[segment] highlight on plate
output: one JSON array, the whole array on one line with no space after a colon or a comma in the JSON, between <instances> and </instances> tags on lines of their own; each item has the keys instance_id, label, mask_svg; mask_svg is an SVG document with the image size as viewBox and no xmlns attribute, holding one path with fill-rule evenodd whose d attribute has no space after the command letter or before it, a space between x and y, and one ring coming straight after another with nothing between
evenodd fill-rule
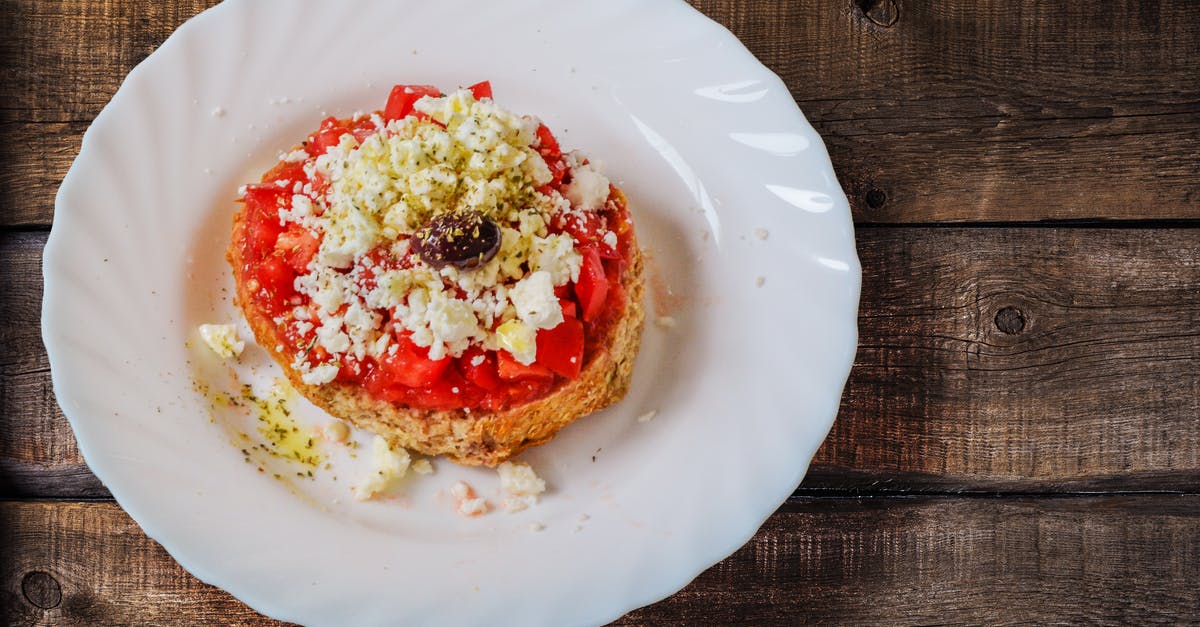
<instances>
[{"instance_id":1,"label":"highlight on plate","mask_svg":"<svg viewBox=\"0 0 1200 627\"><path fill-rule=\"evenodd\" d=\"M628 388L643 321L643 262L626 199L592 161L577 151L563 151L549 128L535 117L513 113L495 103L488 82L447 93L428 85L396 85L380 112L327 119L256 182L242 187L227 257L233 269L238 302L257 341L282 368L292 387L333 416L380 436L384 449L446 456L460 464L496 466L529 447L546 442L568 423L620 400ZM226 357L234 356L237 338L214 326L204 336Z\"/></svg>"}]
</instances>

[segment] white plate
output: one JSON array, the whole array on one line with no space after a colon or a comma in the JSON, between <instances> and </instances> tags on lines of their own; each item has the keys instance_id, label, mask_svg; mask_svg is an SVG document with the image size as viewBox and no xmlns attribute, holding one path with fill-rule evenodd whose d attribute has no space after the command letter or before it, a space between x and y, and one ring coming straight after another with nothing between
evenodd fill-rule
<instances>
[{"instance_id":1,"label":"white plate","mask_svg":"<svg viewBox=\"0 0 1200 627\"><path fill-rule=\"evenodd\" d=\"M189 21L132 73L92 125L57 197L55 223L46 248L43 330L56 392L90 466L134 519L190 572L273 617L311 624L442 623L583 624L607 621L672 593L742 545L798 484L835 415L855 349L859 274L848 207L823 146L779 79L755 60L731 34L681 2L523 0L503 3L232 0ZM240 319L227 297L232 281L222 257L237 185L251 181L324 116L380 107L392 83L468 84L489 78L502 105L541 116L568 147L579 147L602 162L631 199L642 243L653 251L655 271L677 297L674 331L648 325L631 392L621 404L568 428L557 440L526 455L552 488L535 509L466 520L454 514L445 490L462 478L496 502L495 473L440 462L438 474L402 485L400 499L358 503L347 494L357 463L343 455L315 480L277 481L246 463L230 437L251 420L194 389L196 383L220 390L242 377L262 389L276 373L261 349L251 348L232 372L193 344L197 324ZM299 420L316 425L329 418L303 404ZM635 420L650 409L659 413L651 423Z\"/></svg>"}]
</instances>

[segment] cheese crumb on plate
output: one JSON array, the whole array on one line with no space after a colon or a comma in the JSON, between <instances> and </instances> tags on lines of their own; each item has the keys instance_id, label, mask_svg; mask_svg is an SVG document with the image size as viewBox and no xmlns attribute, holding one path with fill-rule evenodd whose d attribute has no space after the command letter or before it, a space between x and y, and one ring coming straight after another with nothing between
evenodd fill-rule
<instances>
[{"instance_id":1,"label":"cheese crumb on plate","mask_svg":"<svg viewBox=\"0 0 1200 627\"><path fill-rule=\"evenodd\" d=\"M221 358L230 358L241 354L244 349L245 344L239 337L235 326L231 324L201 324L198 329L203 340L212 351Z\"/></svg>"}]
</instances>

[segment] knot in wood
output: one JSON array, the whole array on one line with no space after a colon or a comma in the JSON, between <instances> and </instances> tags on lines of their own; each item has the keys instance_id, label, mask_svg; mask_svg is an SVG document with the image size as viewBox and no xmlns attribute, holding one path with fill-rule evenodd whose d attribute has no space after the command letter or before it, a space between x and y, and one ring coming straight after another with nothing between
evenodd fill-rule
<instances>
[{"instance_id":1,"label":"knot in wood","mask_svg":"<svg viewBox=\"0 0 1200 627\"><path fill-rule=\"evenodd\" d=\"M899 15L899 9L894 0L853 0L856 7L866 19L878 26L886 28L893 26L898 21Z\"/></svg>"},{"instance_id":2,"label":"knot in wood","mask_svg":"<svg viewBox=\"0 0 1200 627\"><path fill-rule=\"evenodd\" d=\"M876 188L873 188L865 193L865 201L868 207L872 209L878 209L886 202L887 198L886 194L883 191Z\"/></svg>"},{"instance_id":3,"label":"knot in wood","mask_svg":"<svg viewBox=\"0 0 1200 627\"><path fill-rule=\"evenodd\" d=\"M1008 306L999 310L996 315L994 320L995 324L1000 331L1009 335L1013 335L1021 333L1024 329L1026 325L1026 320L1024 314L1018 309L1014 307Z\"/></svg>"},{"instance_id":4,"label":"knot in wood","mask_svg":"<svg viewBox=\"0 0 1200 627\"><path fill-rule=\"evenodd\" d=\"M55 578L48 573L41 571L31 571L24 576L21 586L22 592L26 600L33 605L42 609L51 609L56 607L61 603L62 597L61 587Z\"/></svg>"}]
</instances>

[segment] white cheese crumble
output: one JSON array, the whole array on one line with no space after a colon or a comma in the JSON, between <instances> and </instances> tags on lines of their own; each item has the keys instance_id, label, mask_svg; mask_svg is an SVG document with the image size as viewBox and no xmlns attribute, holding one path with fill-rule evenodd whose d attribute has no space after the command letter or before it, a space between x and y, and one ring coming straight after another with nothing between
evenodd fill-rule
<instances>
[{"instance_id":1,"label":"white cheese crumble","mask_svg":"<svg viewBox=\"0 0 1200 627\"><path fill-rule=\"evenodd\" d=\"M209 348L218 356L225 359L237 356L244 350L245 344L239 337L235 326L231 324L201 324L198 329L200 335Z\"/></svg>"},{"instance_id":2,"label":"white cheese crumble","mask_svg":"<svg viewBox=\"0 0 1200 627\"><path fill-rule=\"evenodd\" d=\"M657 415L657 410L650 410L639 416L636 420L640 423L645 423L650 421L654 419Z\"/></svg>"},{"instance_id":3,"label":"white cheese crumble","mask_svg":"<svg viewBox=\"0 0 1200 627\"><path fill-rule=\"evenodd\" d=\"M537 503L538 496L546 490L546 484L533 470L528 464L521 462L504 462L497 467L499 475L501 488L507 495L504 503L506 511L513 512L518 512L533 506Z\"/></svg>"},{"instance_id":4,"label":"white cheese crumble","mask_svg":"<svg viewBox=\"0 0 1200 627\"><path fill-rule=\"evenodd\" d=\"M353 496L358 500L368 500L383 492L396 481L404 477L410 465L411 459L406 449L400 448L393 449L383 437L377 435L372 440L371 463L371 470L365 478L357 485L352 488Z\"/></svg>"},{"instance_id":5,"label":"white cheese crumble","mask_svg":"<svg viewBox=\"0 0 1200 627\"><path fill-rule=\"evenodd\" d=\"M457 502L456 508L459 514L469 517L475 517L487 513L489 509L489 505L485 499L477 496L473 488L468 484L460 480L452 486L451 493L455 498Z\"/></svg>"},{"instance_id":6,"label":"white cheese crumble","mask_svg":"<svg viewBox=\"0 0 1200 627\"><path fill-rule=\"evenodd\" d=\"M589 211L595 211L602 207L610 194L610 183L608 178L601 173L591 163L582 163L572 168L571 173L571 180L563 189L564 196L570 201L573 207Z\"/></svg>"}]
</instances>

